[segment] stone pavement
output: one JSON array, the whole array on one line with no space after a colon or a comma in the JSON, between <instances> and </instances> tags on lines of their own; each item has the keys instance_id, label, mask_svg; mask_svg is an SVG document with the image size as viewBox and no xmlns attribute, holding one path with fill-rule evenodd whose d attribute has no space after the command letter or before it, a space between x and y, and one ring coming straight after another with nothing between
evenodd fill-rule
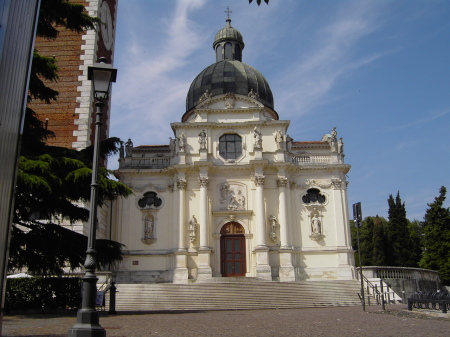
<instances>
[{"instance_id":1,"label":"stone pavement","mask_svg":"<svg viewBox=\"0 0 450 337\"><path fill-rule=\"evenodd\" d=\"M100 312L100 324L106 330L107 336L145 337L150 336L168 337L209 336L245 337L284 336L391 336L399 337L404 336L450 336L450 314L409 312L405 305L391 305L386 307L386 311L382 312L380 306L367 306L364 313L361 307L347 307L265 310L221 311L139 313L110 315ZM35 315L28 316L4 316L2 337L21 336L61 337L66 336L69 329L74 325L76 320L75 316Z\"/></svg>"}]
</instances>

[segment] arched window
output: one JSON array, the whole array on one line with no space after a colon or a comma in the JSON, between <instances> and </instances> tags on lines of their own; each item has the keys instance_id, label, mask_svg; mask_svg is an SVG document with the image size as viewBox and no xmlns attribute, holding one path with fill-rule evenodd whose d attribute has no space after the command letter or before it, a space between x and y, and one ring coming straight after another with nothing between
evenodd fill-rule
<instances>
[{"instance_id":1,"label":"arched window","mask_svg":"<svg viewBox=\"0 0 450 337\"><path fill-rule=\"evenodd\" d=\"M162 202L162 200L161 199L157 197L157 193L153 192L148 192L144 194L143 198L141 198L138 202L139 207L144 208L152 207L157 207L161 206Z\"/></svg>"},{"instance_id":2,"label":"arched window","mask_svg":"<svg viewBox=\"0 0 450 337\"><path fill-rule=\"evenodd\" d=\"M235 60L242 61L242 53L240 45L236 44L235 49Z\"/></svg>"},{"instance_id":3,"label":"arched window","mask_svg":"<svg viewBox=\"0 0 450 337\"><path fill-rule=\"evenodd\" d=\"M231 43L225 43L225 52L224 59L227 60L231 60L233 59L232 52L232 47Z\"/></svg>"},{"instance_id":4,"label":"arched window","mask_svg":"<svg viewBox=\"0 0 450 337\"><path fill-rule=\"evenodd\" d=\"M218 45L216 49L216 62L218 62L222 60L222 46L220 45Z\"/></svg>"},{"instance_id":5,"label":"arched window","mask_svg":"<svg viewBox=\"0 0 450 337\"><path fill-rule=\"evenodd\" d=\"M313 203L317 203L321 204L325 203L325 196L319 192L321 191L315 188L310 188L312 189L308 189L307 192L302 198L303 203L308 204Z\"/></svg>"},{"instance_id":6,"label":"arched window","mask_svg":"<svg viewBox=\"0 0 450 337\"><path fill-rule=\"evenodd\" d=\"M219 139L219 153L222 158L227 159L236 159L242 155L242 139L239 135L235 134L224 134Z\"/></svg>"}]
</instances>

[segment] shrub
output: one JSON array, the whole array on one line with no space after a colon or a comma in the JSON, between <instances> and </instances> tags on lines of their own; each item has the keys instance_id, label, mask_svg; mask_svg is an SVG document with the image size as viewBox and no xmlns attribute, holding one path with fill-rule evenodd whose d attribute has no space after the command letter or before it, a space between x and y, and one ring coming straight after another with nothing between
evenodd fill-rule
<instances>
[{"instance_id":1,"label":"shrub","mask_svg":"<svg viewBox=\"0 0 450 337\"><path fill-rule=\"evenodd\" d=\"M30 278L13 278L7 279L5 302L5 312L14 311L58 311L70 309L75 309L79 307L81 300L80 292L82 283L80 278L51 278L34 277Z\"/></svg>"}]
</instances>

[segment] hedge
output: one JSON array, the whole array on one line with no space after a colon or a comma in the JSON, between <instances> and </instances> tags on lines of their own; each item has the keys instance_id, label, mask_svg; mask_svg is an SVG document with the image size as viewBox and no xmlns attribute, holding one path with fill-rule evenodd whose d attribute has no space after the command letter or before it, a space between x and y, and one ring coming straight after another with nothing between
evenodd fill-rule
<instances>
[{"instance_id":1,"label":"hedge","mask_svg":"<svg viewBox=\"0 0 450 337\"><path fill-rule=\"evenodd\" d=\"M82 283L81 279L76 277L64 278L30 277L32 278L7 278L5 302L5 312L44 311L58 311L78 308L81 303L81 297L80 292Z\"/></svg>"}]
</instances>

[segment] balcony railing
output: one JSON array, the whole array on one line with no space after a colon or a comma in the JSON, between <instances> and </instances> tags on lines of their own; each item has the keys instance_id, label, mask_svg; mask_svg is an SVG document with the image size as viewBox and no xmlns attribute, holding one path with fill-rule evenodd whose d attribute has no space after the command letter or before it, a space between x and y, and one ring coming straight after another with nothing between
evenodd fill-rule
<instances>
[{"instance_id":1,"label":"balcony railing","mask_svg":"<svg viewBox=\"0 0 450 337\"><path fill-rule=\"evenodd\" d=\"M153 169L163 169L169 166L170 166L170 158L161 158L157 157L155 158L132 158L131 162L131 166L132 168ZM130 166L125 164L125 167Z\"/></svg>"},{"instance_id":2,"label":"balcony railing","mask_svg":"<svg viewBox=\"0 0 450 337\"><path fill-rule=\"evenodd\" d=\"M298 155L292 157L292 163L299 165L306 164L315 164L330 163L331 161L331 156L327 155Z\"/></svg>"}]
</instances>

